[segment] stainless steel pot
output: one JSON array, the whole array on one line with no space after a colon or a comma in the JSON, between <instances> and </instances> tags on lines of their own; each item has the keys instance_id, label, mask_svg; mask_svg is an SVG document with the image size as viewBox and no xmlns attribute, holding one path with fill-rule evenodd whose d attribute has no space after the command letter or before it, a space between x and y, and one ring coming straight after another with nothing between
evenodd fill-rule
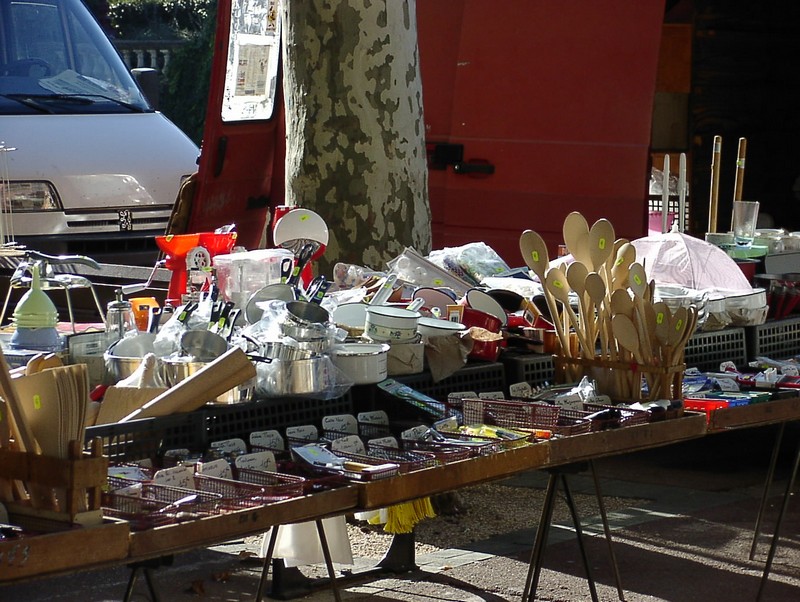
<instances>
[{"instance_id":1,"label":"stainless steel pot","mask_svg":"<svg viewBox=\"0 0 800 602\"><path fill-rule=\"evenodd\" d=\"M208 362L196 361L185 361L182 359L170 359L162 358L161 363L162 376L167 385L171 387L191 376L207 365ZM252 381L233 388L217 397L214 401L221 404L237 403L248 401L252 396L254 385Z\"/></svg>"},{"instance_id":2,"label":"stainless steel pot","mask_svg":"<svg viewBox=\"0 0 800 602\"><path fill-rule=\"evenodd\" d=\"M318 304L305 301L292 301L287 303L286 302L287 318L289 322L299 326L310 326L328 323L330 319L330 313Z\"/></svg>"},{"instance_id":3,"label":"stainless steel pot","mask_svg":"<svg viewBox=\"0 0 800 602\"><path fill-rule=\"evenodd\" d=\"M308 325L300 325L290 321L281 324L281 330L283 334L298 341L319 341L328 337L328 329L326 324L319 323Z\"/></svg>"},{"instance_id":4,"label":"stainless steel pot","mask_svg":"<svg viewBox=\"0 0 800 602\"><path fill-rule=\"evenodd\" d=\"M270 379L268 387L274 395L297 395L317 393L332 387L334 383L330 368L331 366L330 359L326 356L317 356L301 360L272 362L269 369Z\"/></svg>"}]
</instances>

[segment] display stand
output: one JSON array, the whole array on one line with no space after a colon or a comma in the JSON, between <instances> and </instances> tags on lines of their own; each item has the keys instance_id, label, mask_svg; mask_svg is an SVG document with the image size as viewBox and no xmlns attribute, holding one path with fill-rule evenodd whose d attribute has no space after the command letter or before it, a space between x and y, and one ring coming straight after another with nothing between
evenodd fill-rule
<instances>
[{"instance_id":1,"label":"display stand","mask_svg":"<svg viewBox=\"0 0 800 602\"><path fill-rule=\"evenodd\" d=\"M783 519L786 513L792 492L800 465L800 445L798 445L791 474L788 480L787 486L785 491L781 508L776 522L775 529L756 598L756 602L760 602L768 579L778 542Z\"/></svg>"},{"instance_id":2,"label":"display stand","mask_svg":"<svg viewBox=\"0 0 800 602\"><path fill-rule=\"evenodd\" d=\"M611 538L608 520L593 462L584 463L567 465L548 470L550 474L532 552L524 590L521 598L523 602L532 602L535 598L542 566L544 549L546 545L552 518L556 493L560 482L563 488L567 505L571 514L579 548L593 602L598 602L597 590L584 544L583 533L580 521L566 475L581 472L587 469L591 471L605 536L607 543L619 599L624 601L624 594Z\"/></svg>"},{"instance_id":3,"label":"display stand","mask_svg":"<svg viewBox=\"0 0 800 602\"><path fill-rule=\"evenodd\" d=\"M289 571L278 558L273 564L273 555L277 539L279 526L272 529L267 551L265 555L260 581L254 602L260 602L263 597L264 589L271 564L273 568L272 588L270 593L271 597L284 600L307 595L312 589L311 580L303 578L302 574L296 575L300 571ZM341 602L340 594L328 544L321 518L314 521L315 522L330 581L329 585L332 590L336 602ZM290 578L290 574L295 574L295 579Z\"/></svg>"}]
</instances>

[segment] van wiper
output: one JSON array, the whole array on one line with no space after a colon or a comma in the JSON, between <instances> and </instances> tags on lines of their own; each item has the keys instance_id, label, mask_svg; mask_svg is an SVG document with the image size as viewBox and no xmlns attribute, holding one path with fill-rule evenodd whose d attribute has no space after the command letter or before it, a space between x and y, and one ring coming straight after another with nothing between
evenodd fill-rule
<instances>
[{"instance_id":1,"label":"van wiper","mask_svg":"<svg viewBox=\"0 0 800 602\"><path fill-rule=\"evenodd\" d=\"M20 94L3 94L2 97L15 101L27 107L32 108L42 113L52 114L56 112L39 102L37 100L36 96Z\"/></svg>"},{"instance_id":2,"label":"van wiper","mask_svg":"<svg viewBox=\"0 0 800 602\"><path fill-rule=\"evenodd\" d=\"M88 94L6 94L5 97L16 101L46 113L55 113L46 105L51 102L65 102L87 106L98 103L97 99L110 102L128 109L132 112L141 113L146 111L140 107L109 96L97 94Z\"/></svg>"}]
</instances>

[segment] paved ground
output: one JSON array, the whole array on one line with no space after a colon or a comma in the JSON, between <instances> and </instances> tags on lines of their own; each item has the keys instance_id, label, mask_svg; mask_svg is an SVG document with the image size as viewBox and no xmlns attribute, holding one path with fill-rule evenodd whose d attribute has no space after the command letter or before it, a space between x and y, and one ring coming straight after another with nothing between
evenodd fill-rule
<instances>
[{"instance_id":1,"label":"paved ground","mask_svg":"<svg viewBox=\"0 0 800 602\"><path fill-rule=\"evenodd\" d=\"M754 561L748 556L774 428L727 434L652 451L602 460L597 463L604 495L637 501L609 516L625 600L632 602L685 601L730 602L755 600L770 539L763 535ZM529 529L504 534L457 549L446 549L414 558L420 569L398 575L369 573L377 559L360 559L356 567L338 567L340 575L355 573L359 578L341 583L342 600L518 602L524 586L536 525ZM258 584L261 564L247 553L259 549L258 537L178 556L173 566L153 571L160 599L166 602L253 600ZM130 572L124 567L0 588L0 601L101 602L122 599ZM536 600L555 602L591 600L571 522L552 526ZM769 579L761 599L771 602L800 601L800 509L793 495ZM598 517L581 517L587 536L587 551L601 602L619 600ZM798 429L788 429L763 529L771 534L797 442ZM515 487L544 488L548 474L530 471L505 482ZM569 476L572 492L592 492L592 482L584 475ZM302 598L313 602L334 600L331 590L317 589ZM139 579L131 599L138 602L150 599L143 579ZM303 567L311 578L324 575L321 567Z\"/></svg>"}]
</instances>

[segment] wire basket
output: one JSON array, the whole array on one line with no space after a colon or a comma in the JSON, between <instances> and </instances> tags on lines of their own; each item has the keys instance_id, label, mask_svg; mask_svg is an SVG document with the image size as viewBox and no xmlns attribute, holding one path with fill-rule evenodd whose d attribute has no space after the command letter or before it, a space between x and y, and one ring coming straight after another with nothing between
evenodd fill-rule
<instances>
[{"instance_id":1,"label":"wire basket","mask_svg":"<svg viewBox=\"0 0 800 602\"><path fill-rule=\"evenodd\" d=\"M427 452L416 450L407 450L377 445L371 445L367 452L367 456L379 459L388 462L398 464L400 473L402 474L415 470L419 470L432 467L437 465L437 461L435 456Z\"/></svg>"},{"instance_id":2,"label":"wire basket","mask_svg":"<svg viewBox=\"0 0 800 602\"><path fill-rule=\"evenodd\" d=\"M607 419L595 419L591 420L593 431L604 430L611 428L633 426L647 423L650 419L650 413L645 410L639 410L617 406L588 403L584 403L584 408L591 414L606 410L613 411L615 417Z\"/></svg>"},{"instance_id":3,"label":"wire basket","mask_svg":"<svg viewBox=\"0 0 800 602\"><path fill-rule=\"evenodd\" d=\"M281 474L291 475L303 478L303 490L304 494L310 494L350 485L350 481L340 473L332 473L328 471L318 469L304 462L297 462L293 460L280 461L278 468Z\"/></svg>"},{"instance_id":4,"label":"wire basket","mask_svg":"<svg viewBox=\"0 0 800 602\"><path fill-rule=\"evenodd\" d=\"M259 506L284 498L277 498L268 494L265 489L257 484L199 474L194 474L195 490L218 494L222 497L220 503L222 510L235 510Z\"/></svg>"},{"instance_id":5,"label":"wire basket","mask_svg":"<svg viewBox=\"0 0 800 602\"><path fill-rule=\"evenodd\" d=\"M442 465L467 459L475 455L470 448L461 446L449 445L445 443L404 439L401 444L403 449L415 451L423 451L432 455L438 464Z\"/></svg>"},{"instance_id":6,"label":"wire basket","mask_svg":"<svg viewBox=\"0 0 800 602\"><path fill-rule=\"evenodd\" d=\"M550 428L555 435L566 436L571 436L591 432L593 425L592 421L587 418L589 412L564 408L559 408L559 414L557 424Z\"/></svg>"},{"instance_id":7,"label":"wire basket","mask_svg":"<svg viewBox=\"0 0 800 602\"><path fill-rule=\"evenodd\" d=\"M246 483L256 485L263 489L269 501L277 501L300 496L304 494L305 479L300 476L268 471L241 468L237 472L238 480Z\"/></svg>"},{"instance_id":8,"label":"wire basket","mask_svg":"<svg viewBox=\"0 0 800 602\"><path fill-rule=\"evenodd\" d=\"M141 530L216 514L220 513L222 498L220 494L168 486L145 482L140 484L139 495L119 492L136 483L126 479L113 479L117 482L123 481L120 490L110 491L103 494L102 504L104 515L128 521L132 530ZM111 477L108 484L112 485Z\"/></svg>"},{"instance_id":9,"label":"wire basket","mask_svg":"<svg viewBox=\"0 0 800 602\"><path fill-rule=\"evenodd\" d=\"M518 400L470 399L463 399L462 404L465 425L476 424L483 424L499 426L514 429L553 429L558 423L560 408L555 405Z\"/></svg>"}]
</instances>

